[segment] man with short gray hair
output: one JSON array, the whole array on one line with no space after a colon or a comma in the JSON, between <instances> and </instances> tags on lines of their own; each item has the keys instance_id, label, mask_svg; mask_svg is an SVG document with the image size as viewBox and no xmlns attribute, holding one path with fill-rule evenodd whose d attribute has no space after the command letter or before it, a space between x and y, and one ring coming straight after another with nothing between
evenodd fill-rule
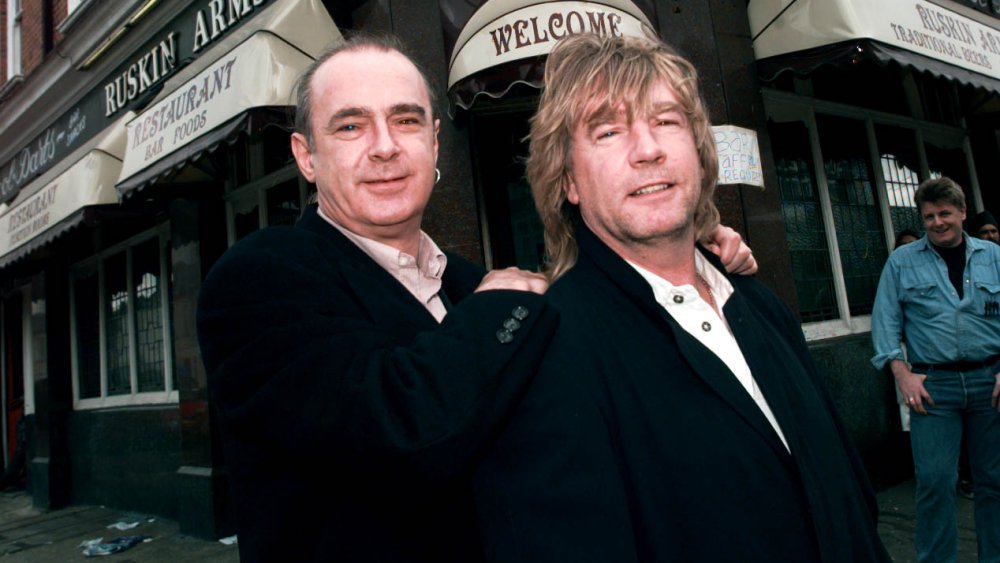
<instances>
[{"instance_id":1,"label":"man with short gray hair","mask_svg":"<svg viewBox=\"0 0 1000 563\"><path fill-rule=\"evenodd\" d=\"M910 434L917 485L916 498L917 515L916 548L919 562L956 561L957 541L955 501L958 460L964 432L975 489L975 517L980 562L1000 562L1000 357L1000 246L965 235L961 227L966 215L965 195L957 184L947 177L924 181L914 194L927 236L894 251L882 271L872 315L873 363L879 370L889 366L904 400L914 414L910 418ZM904 358L900 343L905 341L908 355Z\"/></svg>"}]
</instances>

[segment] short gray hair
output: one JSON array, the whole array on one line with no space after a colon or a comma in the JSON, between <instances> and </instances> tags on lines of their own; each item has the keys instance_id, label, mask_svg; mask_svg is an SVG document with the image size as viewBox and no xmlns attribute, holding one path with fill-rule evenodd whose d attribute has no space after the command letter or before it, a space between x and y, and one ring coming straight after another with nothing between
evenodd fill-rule
<instances>
[{"instance_id":1,"label":"short gray hair","mask_svg":"<svg viewBox=\"0 0 1000 563\"><path fill-rule=\"evenodd\" d=\"M431 120L434 115L434 107L437 101L436 93L425 71L409 51L396 36L384 34L378 35L360 32L354 34L344 42L328 47L317 59L310 64L299 78L295 87L297 107L293 123L294 131L304 135L311 149L313 145L313 133L311 127L312 101L312 79L320 67L333 57L340 53L373 50L385 52L396 52L402 55L414 65L423 79L430 102Z\"/></svg>"}]
</instances>

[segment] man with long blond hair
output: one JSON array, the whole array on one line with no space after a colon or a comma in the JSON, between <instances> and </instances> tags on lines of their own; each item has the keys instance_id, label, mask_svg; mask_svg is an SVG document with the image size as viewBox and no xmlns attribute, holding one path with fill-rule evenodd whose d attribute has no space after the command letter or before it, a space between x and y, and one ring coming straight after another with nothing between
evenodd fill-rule
<instances>
[{"instance_id":1,"label":"man with long blond hair","mask_svg":"<svg viewBox=\"0 0 1000 563\"><path fill-rule=\"evenodd\" d=\"M712 200L718 161L694 67L659 40L582 35L563 40L549 55L539 110L532 123L527 173L545 228L550 276L556 279L547 295L563 318L539 371L474 479L477 508L488 561L889 561L876 530L877 510L867 476L822 385L793 312L760 283L750 278L725 275L717 259L699 249L697 241L719 222Z\"/></svg>"}]
</instances>

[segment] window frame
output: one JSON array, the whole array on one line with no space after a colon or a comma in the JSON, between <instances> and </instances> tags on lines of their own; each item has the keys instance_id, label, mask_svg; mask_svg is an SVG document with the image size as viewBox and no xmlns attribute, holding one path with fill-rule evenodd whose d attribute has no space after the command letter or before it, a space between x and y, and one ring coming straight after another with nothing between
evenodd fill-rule
<instances>
[{"instance_id":1,"label":"window frame","mask_svg":"<svg viewBox=\"0 0 1000 563\"><path fill-rule=\"evenodd\" d=\"M7 0L7 15L5 24L6 32L6 56L7 62L5 72L6 79L9 81L23 75L23 28L22 24L23 14L23 0Z\"/></svg>"},{"instance_id":2,"label":"window frame","mask_svg":"<svg viewBox=\"0 0 1000 563\"><path fill-rule=\"evenodd\" d=\"M73 410L89 410L113 407L179 403L179 394L175 386L170 294L171 288L168 259L169 237L169 226L164 224L136 235L72 265L69 276L70 306L70 331ZM136 329L135 287L131 274L133 260L132 252L135 247L154 239L158 240L160 275L162 280L161 303L163 342L163 367L164 391L138 392L137 338ZM105 259L120 252L125 252L127 289L129 298L128 316L129 370L131 392L127 394L108 396L108 356L106 326ZM79 349L76 310L76 280L84 272L92 272L96 270L98 278L98 314L100 357L100 397L80 398Z\"/></svg>"},{"instance_id":3,"label":"window frame","mask_svg":"<svg viewBox=\"0 0 1000 563\"><path fill-rule=\"evenodd\" d=\"M226 210L227 243L229 247L237 242L236 231L236 200L255 198L258 214L258 229L266 228L269 224L267 197L268 190L293 179L298 179L298 185L300 204L303 209L311 200L309 185L300 175L296 164L292 163L267 175L237 187L228 188L225 196Z\"/></svg>"},{"instance_id":4,"label":"window frame","mask_svg":"<svg viewBox=\"0 0 1000 563\"><path fill-rule=\"evenodd\" d=\"M871 315L851 315L847 294L847 289L821 147L816 114L859 120L864 123L868 146L869 164L874 173L872 178L876 192L878 211L882 220L886 249L891 252L895 237L875 130L875 124L894 126L914 131L914 139L920 162L920 180L931 177L925 146L927 138L944 139L964 152L970 180L968 188L973 195L972 206L982 209L982 197L973 160L968 132L962 128L924 121L909 117L860 108L763 87L762 94L766 116L780 122L801 121L808 129L813 168L830 259L838 319L802 323L802 328L807 341L812 341L863 333L871 332Z\"/></svg>"}]
</instances>

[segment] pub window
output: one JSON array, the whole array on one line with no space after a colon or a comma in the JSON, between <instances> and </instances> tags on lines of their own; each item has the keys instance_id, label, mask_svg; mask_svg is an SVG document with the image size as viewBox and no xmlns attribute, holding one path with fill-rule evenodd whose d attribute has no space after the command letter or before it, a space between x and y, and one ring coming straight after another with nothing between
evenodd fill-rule
<instances>
[{"instance_id":1,"label":"pub window","mask_svg":"<svg viewBox=\"0 0 1000 563\"><path fill-rule=\"evenodd\" d=\"M958 128L823 102L771 90L764 91L783 217L801 319L807 338L814 339L870 331L870 316L881 272L898 232L907 228L922 232L922 224L913 197L920 180L946 175L961 183L971 201L972 169L966 133Z\"/></svg>"},{"instance_id":2,"label":"pub window","mask_svg":"<svg viewBox=\"0 0 1000 563\"><path fill-rule=\"evenodd\" d=\"M851 315L870 314L873 304L881 270L888 254L880 214L876 202L875 181L871 168L864 121L831 116L820 115L816 117L834 226L839 246L842 271Z\"/></svg>"},{"instance_id":3,"label":"pub window","mask_svg":"<svg viewBox=\"0 0 1000 563\"><path fill-rule=\"evenodd\" d=\"M920 166L914 130L890 125L876 124L875 129L879 155L879 161L884 184L890 222L894 236L907 228L921 234L923 228L914 199L915 192L920 182Z\"/></svg>"},{"instance_id":4,"label":"pub window","mask_svg":"<svg viewBox=\"0 0 1000 563\"><path fill-rule=\"evenodd\" d=\"M300 217L313 188L299 178L297 169L293 164L232 191L226 196L227 206L229 245L233 244L252 232L266 227L279 225L290 226Z\"/></svg>"},{"instance_id":5,"label":"pub window","mask_svg":"<svg viewBox=\"0 0 1000 563\"><path fill-rule=\"evenodd\" d=\"M227 177L226 190L227 233L229 246L253 232L266 227L280 225L291 226L300 217L315 188L300 178L290 148L288 131L275 125L268 125L250 137L242 137L235 150L228 151L229 169L235 172Z\"/></svg>"},{"instance_id":6,"label":"pub window","mask_svg":"<svg viewBox=\"0 0 1000 563\"><path fill-rule=\"evenodd\" d=\"M800 314L804 322L827 320L836 317L836 298L828 244L823 224L820 196L811 164L808 131L803 123L772 124L770 134L774 151L787 240L789 248L793 275L797 289Z\"/></svg>"},{"instance_id":7,"label":"pub window","mask_svg":"<svg viewBox=\"0 0 1000 563\"><path fill-rule=\"evenodd\" d=\"M176 383L173 372L169 323L169 247L165 229L139 236L74 266L71 274L72 358L75 407L82 409L177 401Z\"/></svg>"},{"instance_id":8,"label":"pub window","mask_svg":"<svg viewBox=\"0 0 1000 563\"><path fill-rule=\"evenodd\" d=\"M529 120L537 105L537 97L522 95L496 101L479 100L471 115L471 129L473 140L473 158L480 209L480 219L484 234L486 263L492 268L517 267L529 270L537 270L544 264L545 254L544 250L543 227L536 210L529 185L525 177L525 161L528 155L528 145L525 139L529 132Z\"/></svg>"},{"instance_id":9,"label":"pub window","mask_svg":"<svg viewBox=\"0 0 1000 563\"><path fill-rule=\"evenodd\" d=\"M22 71L22 0L7 0L6 43L6 56L7 60L6 77L8 79L21 75Z\"/></svg>"}]
</instances>

